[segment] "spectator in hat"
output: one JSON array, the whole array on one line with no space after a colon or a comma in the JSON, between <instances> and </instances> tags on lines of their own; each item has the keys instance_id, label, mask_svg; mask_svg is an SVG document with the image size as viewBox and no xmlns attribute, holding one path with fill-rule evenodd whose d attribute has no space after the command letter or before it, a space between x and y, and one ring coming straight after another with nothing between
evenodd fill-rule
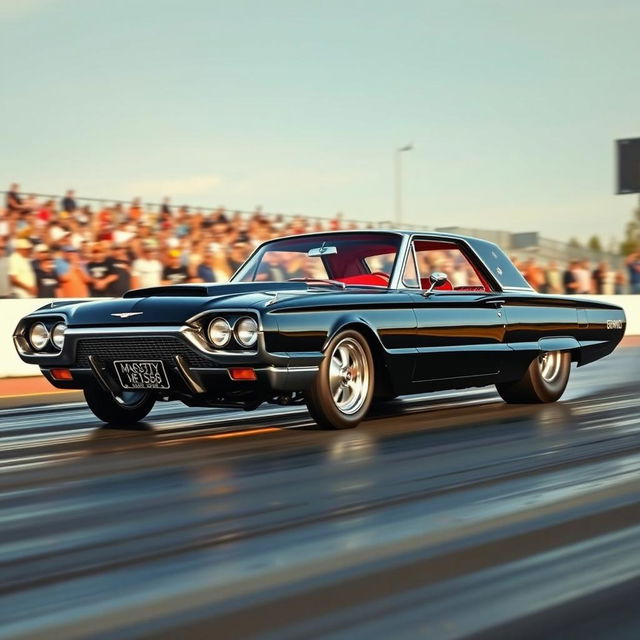
<instances>
[{"instance_id":1,"label":"spectator in hat","mask_svg":"<svg viewBox=\"0 0 640 640\"><path fill-rule=\"evenodd\" d=\"M13 296L17 298L31 298L36 296L37 292L36 281L36 276L30 258L32 244L25 238L18 238L14 243L14 250L9 259L9 273Z\"/></svg>"},{"instance_id":2,"label":"spectator in hat","mask_svg":"<svg viewBox=\"0 0 640 640\"><path fill-rule=\"evenodd\" d=\"M38 269L40 261L41 261L49 257L49 248L46 244L40 243L35 246L33 250L35 256L32 260L32 265L35 271Z\"/></svg>"},{"instance_id":3,"label":"spectator in hat","mask_svg":"<svg viewBox=\"0 0 640 640\"><path fill-rule=\"evenodd\" d=\"M169 251L167 266L164 267L162 277L162 285L184 284L190 280L187 267L181 264L181 251L177 249L173 249Z\"/></svg>"}]
</instances>

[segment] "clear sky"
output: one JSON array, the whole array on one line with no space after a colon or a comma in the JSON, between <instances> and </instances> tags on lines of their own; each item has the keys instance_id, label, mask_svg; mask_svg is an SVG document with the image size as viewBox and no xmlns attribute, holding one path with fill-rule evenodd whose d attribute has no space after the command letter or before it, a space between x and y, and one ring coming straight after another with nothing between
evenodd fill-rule
<instances>
[{"instance_id":1,"label":"clear sky","mask_svg":"<svg viewBox=\"0 0 640 640\"><path fill-rule=\"evenodd\" d=\"M158 200L168 193L176 202L249 209L260 203L265 210L328 216L343 210L346 217L377 221L393 217L393 157L395 148L413 142L415 149L404 154L404 220L431 226L454 225L540 231L551 238L586 237L592 233L620 236L637 198L614 195L614 138L640 136L640 1L634 0L213 0L0 0L0 181L19 181L25 191L58 193L71 186L81 195Z\"/></svg>"}]
</instances>

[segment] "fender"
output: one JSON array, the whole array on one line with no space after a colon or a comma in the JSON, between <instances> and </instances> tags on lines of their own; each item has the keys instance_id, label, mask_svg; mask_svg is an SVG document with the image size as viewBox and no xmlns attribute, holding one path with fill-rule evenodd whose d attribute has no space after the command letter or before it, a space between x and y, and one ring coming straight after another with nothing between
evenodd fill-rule
<instances>
[{"instance_id":1,"label":"fender","mask_svg":"<svg viewBox=\"0 0 640 640\"><path fill-rule=\"evenodd\" d=\"M327 337L322 348L323 354L329 342L341 331L351 329L361 332L367 340L373 354L376 373L375 395L379 397L393 397L401 392L401 388L407 388L411 382L415 365L415 356L416 350L412 348L398 350L398 353L390 353L385 347L378 332L366 318L354 313L342 315L335 319L327 333Z\"/></svg>"},{"instance_id":2,"label":"fender","mask_svg":"<svg viewBox=\"0 0 640 640\"><path fill-rule=\"evenodd\" d=\"M323 353L329 343L339 332L350 328L365 329L365 335L369 338L373 338L374 344L370 344L371 349L378 349L385 353L387 353L377 331L366 319L359 315L354 313L348 313L337 317L331 324L327 332L327 336L322 347Z\"/></svg>"}]
</instances>

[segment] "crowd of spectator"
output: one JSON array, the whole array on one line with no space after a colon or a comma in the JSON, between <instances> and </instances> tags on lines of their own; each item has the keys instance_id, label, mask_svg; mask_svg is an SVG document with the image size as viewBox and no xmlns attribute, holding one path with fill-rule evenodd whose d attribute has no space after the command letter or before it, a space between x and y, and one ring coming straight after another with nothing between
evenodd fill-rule
<instances>
[{"instance_id":1,"label":"crowd of spectator","mask_svg":"<svg viewBox=\"0 0 640 640\"><path fill-rule=\"evenodd\" d=\"M545 266L540 265L534 257L520 262L516 257L511 257L514 263L531 286L536 290L542 293L557 294L623 294L628 290L632 293L640 294L640 246L637 251L625 259L628 274L619 269L613 269L608 263L603 261L592 266L588 260L571 260L565 266L561 266L555 261L551 261Z\"/></svg>"},{"instance_id":2,"label":"crowd of spectator","mask_svg":"<svg viewBox=\"0 0 640 640\"><path fill-rule=\"evenodd\" d=\"M157 207L145 206L138 197L126 205L120 202L81 206L72 190L58 200L24 195L17 184L12 184L6 194L5 208L0 208L0 298L104 297L119 296L131 288L195 282L226 282L257 245L270 238L316 231L356 228L355 223L345 224L340 214L328 221L309 220L301 215L287 219L280 215L265 215L259 206L253 213L230 212L222 208L204 211L183 206L174 206L168 197ZM552 262L543 267L533 258L520 262L513 259L527 280L536 290L547 293L579 294L590 293L624 293L627 281L633 293L640 293L640 248L626 260L628 277L604 263L592 266L586 261L572 261L564 267Z\"/></svg>"},{"instance_id":3,"label":"crowd of spectator","mask_svg":"<svg viewBox=\"0 0 640 640\"><path fill-rule=\"evenodd\" d=\"M79 205L74 192L70 190L58 201L21 194L18 184L12 184L6 195L5 209L0 209L0 298L57 297L116 297L132 288L196 282L226 282L258 244L274 237L318 231L357 227L354 223L344 224L341 214L328 221L310 220L300 215L287 219L280 215L266 216L259 207L252 213L229 212L222 208L204 211L183 206L173 206L168 197L157 207L144 206L138 197L128 205L121 203L106 203L93 209L91 205Z\"/></svg>"}]
</instances>

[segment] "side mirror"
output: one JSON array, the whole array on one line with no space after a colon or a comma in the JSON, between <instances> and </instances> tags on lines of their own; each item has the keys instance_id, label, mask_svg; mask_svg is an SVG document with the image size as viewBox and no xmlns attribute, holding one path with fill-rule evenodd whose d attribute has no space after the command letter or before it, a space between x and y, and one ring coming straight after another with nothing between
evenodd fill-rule
<instances>
[{"instance_id":1,"label":"side mirror","mask_svg":"<svg viewBox=\"0 0 640 640\"><path fill-rule=\"evenodd\" d=\"M441 285L448 280L447 274L443 272L434 272L430 275L429 279L431 283L429 289L425 293L425 295L431 293L434 288Z\"/></svg>"}]
</instances>

